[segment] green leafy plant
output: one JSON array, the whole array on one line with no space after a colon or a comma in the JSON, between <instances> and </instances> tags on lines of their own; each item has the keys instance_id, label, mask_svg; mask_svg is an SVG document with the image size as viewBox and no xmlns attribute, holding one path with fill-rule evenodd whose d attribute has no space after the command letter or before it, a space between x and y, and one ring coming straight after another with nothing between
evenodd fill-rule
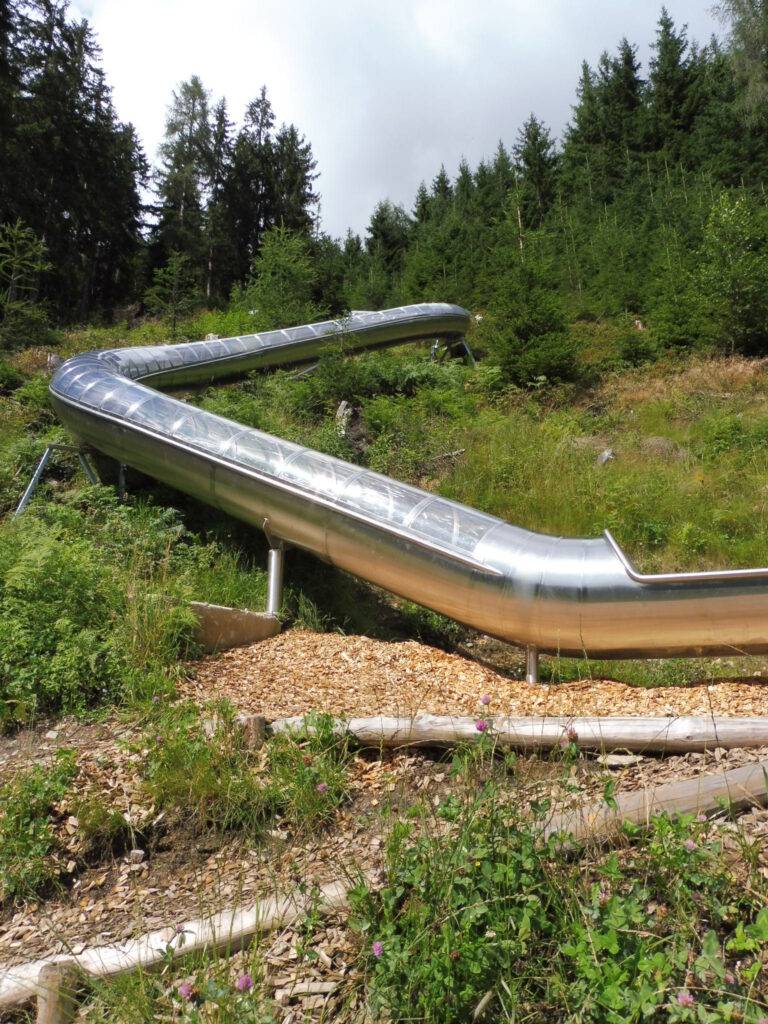
<instances>
[{"instance_id":1,"label":"green leafy plant","mask_svg":"<svg viewBox=\"0 0 768 1024\"><path fill-rule=\"evenodd\" d=\"M57 753L54 765L45 767L38 765L18 775L0 787L0 899L20 899L34 897L57 877L58 871L51 857L58 848L51 817L57 803L65 796L76 773L74 752L62 750Z\"/></svg>"}]
</instances>

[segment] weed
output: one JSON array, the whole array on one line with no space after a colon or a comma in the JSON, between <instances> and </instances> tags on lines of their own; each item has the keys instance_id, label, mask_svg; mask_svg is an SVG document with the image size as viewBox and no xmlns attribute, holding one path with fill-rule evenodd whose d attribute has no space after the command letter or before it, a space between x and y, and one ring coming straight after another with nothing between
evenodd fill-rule
<instances>
[{"instance_id":1,"label":"weed","mask_svg":"<svg viewBox=\"0 0 768 1024\"><path fill-rule=\"evenodd\" d=\"M0 787L0 899L20 899L34 897L56 878L58 872L52 859L57 847L51 816L56 804L65 796L76 772L74 753L62 749L57 754L54 764L48 767L37 765Z\"/></svg>"},{"instance_id":2,"label":"weed","mask_svg":"<svg viewBox=\"0 0 768 1024\"><path fill-rule=\"evenodd\" d=\"M267 764L276 807L296 825L311 825L331 821L347 796L347 769L350 757L348 735L337 732L332 716L315 714L308 717L301 730L278 734L269 741Z\"/></svg>"},{"instance_id":3,"label":"weed","mask_svg":"<svg viewBox=\"0 0 768 1024\"><path fill-rule=\"evenodd\" d=\"M492 781L458 790L433 816L423 807L420 819L394 823L386 849L386 884L378 892L359 885L353 895L354 924L360 933L371 1011L393 1021L417 1020L446 1024L468 1020L481 1004L496 1021L579 1021L602 1024L650 1020L695 1020L723 1024L737 1019L754 1023L766 1015L765 993L756 983L759 958L768 948L768 921L759 891L748 895L719 861L717 844L709 839L704 825L691 819L655 819L647 836L633 829L632 846L585 862L540 836L546 804L532 805L532 815L520 815L519 800ZM457 765L461 773L477 774L465 759ZM743 922L729 938L735 920Z\"/></svg>"},{"instance_id":4,"label":"weed","mask_svg":"<svg viewBox=\"0 0 768 1024\"><path fill-rule=\"evenodd\" d=\"M160 712L145 740L148 751L145 773L147 787L158 806L173 809L185 822L193 832L238 830L251 835L258 833L271 806L272 798L259 770L259 759L248 748L241 731L235 726L233 710L224 702L208 710L213 727L206 728L197 705L187 702L175 704Z\"/></svg>"}]
</instances>

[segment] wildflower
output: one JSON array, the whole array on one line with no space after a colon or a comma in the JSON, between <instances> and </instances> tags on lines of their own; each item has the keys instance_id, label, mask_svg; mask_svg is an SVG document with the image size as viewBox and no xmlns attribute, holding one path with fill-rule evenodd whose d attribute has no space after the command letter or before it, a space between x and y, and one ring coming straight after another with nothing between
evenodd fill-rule
<instances>
[{"instance_id":1,"label":"wildflower","mask_svg":"<svg viewBox=\"0 0 768 1024\"><path fill-rule=\"evenodd\" d=\"M601 906L605 906L610 901L612 894L610 886L603 883L600 887L599 892L599 902Z\"/></svg>"},{"instance_id":2,"label":"wildflower","mask_svg":"<svg viewBox=\"0 0 768 1024\"><path fill-rule=\"evenodd\" d=\"M194 994L194 987L190 982L184 981L177 986L177 994L183 999L188 1001L192 999Z\"/></svg>"},{"instance_id":3,"label":"wildflower","mask_svg":"<svg viewBox=\"0 0 768 1024\"><path fill-rule=\"evenodd\" d=\"M730 971L726 971L724 975L724 980L727 985L735 985L736 981L735 975Z\"/></svg>"},{"instance_id":4,"label":"wildflower","mask_svg":"<svg viewBox=\"0 0 768 1024\"><path fill-rule=\"evenodd\" d=\"M700 823L705 823L707 820L706 814L701 813L696 816L696 821Z\"/></svg>"},{"instance_id":5,"label":"wildflower","mask_svg":"<svg viewBox=\"0 0 768 1024\"><path fill-rule=\"evenodd\" d=\"M579 738L577 731L573 727L569 727L566 734L568 739L570 743L577 743Z\"/></svg>"},{"instance_id":6,"label":"wildflower","mask_svg":"<svg viewBox=\"0 0 768 1024\"><path fill-rule=\"evenodd\" d=\"M378 959L383 955L384 948L382 943L377 940L372 943L372 952L374 956Z\"/></svg>"},{"instance_id":7,"label":"wildflower","mask_svg":"<svg viewBox=\"0 0 768 1024\"><path fill-rule=\"evenodd\" d=\"M696 850L697 846L696 842L692 839L688 838L683 844L686 851L690 853Z\"/></svg>"},{"instance_id":8,"label":"wildflower","mask_svg":"<svg viewBox=\"0 0 768 1024\"><path fill-rule=\"evenodd\" d=\"M317 792L321 794L325 794L328 790L328 784L324 782L320 782L315 787Z\"/></svg>"},{"instance_id":9,"label":"wildflower","mask_svg":"<svg viewBox=\"0 0 768 1024\"><path fill-rule=\"evenodd\" d=\"M254 982L251 976L247 973L238 977L235 983L235 988L240 992L248 992L254 987Z\"/></svg>"},{"instance_id":10,"label":"wildflower","mask_svg":"<svg viewBox=\"0 0 768 1024\"><path fill-rule=\"evenodd\" d=\"M695 1003L695 997L685 990L678 993L676 998L679 1005L683 1007L692 1007Z\"/></svg>"},{"instance_id":11,"label":"wildflower","mask_svg":"<svg viewBox=\"0 0 768 1024\"><path fill-rule=\"evenodd\" d=\"M484 720L479 720L475 722L475 727L478 732L485 732L488 728L488 722Z\"/></svg>"},{"instance_id":12,"label":"wildflower","mask_svg":"<svg viewBox=\"0 0 768 1024\"><path fill-rule=\"evenodd\" d=\"M488 694L484 694L480 699L480 703L486 707L491 701L491 696Z\"/></svg>"}]
</instances>

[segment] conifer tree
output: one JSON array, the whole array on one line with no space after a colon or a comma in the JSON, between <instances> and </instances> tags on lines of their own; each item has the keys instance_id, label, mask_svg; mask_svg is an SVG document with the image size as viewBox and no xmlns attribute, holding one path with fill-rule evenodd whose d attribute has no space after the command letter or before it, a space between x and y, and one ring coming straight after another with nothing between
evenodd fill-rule
<instances>
[{"instance_id":1,"label":"conifer tree","mask_svg":"<svg viewBox=\"0 0 768 1024\"><path fill-rule=\"evenodd\" d=\"M532 113L519 132L514 151L518 190L517 194L523 225L527 228L540 226L552 207L556 193L558 158L554 142L548 128Z\"/></svg>"},{"instance_id":2,"label":"conifer tree","mask_svg":"<svg viewBox=\"0 0 768 1024\"><path fill-rule=\"evenodd\" d=\"M692 70L688 55L688 44L685 27L678 31L666 8L663 7L658 24L657 37L653 46L654 54L650 62L649 90L650 120L653 149L667 151L674 159L678 158L682 134L689 129L692 115L690 91L692 83Z\"/></svg>"},{"instance_id":3,"label":"conifer tree","mask_svg":"<svg viewBox=\"0 0 768 1024\"><path fill-rule=\"evenodd\" d=\"M160 203L156 239L160 260L173 250L189 257L192 267L202 273L206 252L205 229L205 192L212 164L211 127L209 117L209 96L198 76L194 75L174 90L166 119L165 138L160 147L161 166L157 175L157 187Z\"/></svg>"},{"instance_id":4,"label":"conifer tree","mask_svg":"<svg viewBox=\"0 0 768 1024\"><path fill-rule=\"evenodd\" d=\"M736 71L743 83L740 105L750 121L764 124L768 116L768 0L721 0L717 8L723 20L730 28L730 51Z\"/></svg>"}]
</instances>

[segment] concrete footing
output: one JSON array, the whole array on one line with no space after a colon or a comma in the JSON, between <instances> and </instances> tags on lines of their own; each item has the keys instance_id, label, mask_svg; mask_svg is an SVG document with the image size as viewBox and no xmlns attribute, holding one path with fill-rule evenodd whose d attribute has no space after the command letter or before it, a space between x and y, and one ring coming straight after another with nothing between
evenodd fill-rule
<instances>
[{"instance_id":1,"label":"concrete footing","mask_svg":"<svg viewBox=\"0 0 768 1024\"><path fill-rule=\"evenodd\" d=\"M190 607L198 619L197 639L206 652L222 651L258 642L278 634L281 627L280 621L276 615L226 607L202 602L191 602Z\"/></svg>"}]
</instances>

